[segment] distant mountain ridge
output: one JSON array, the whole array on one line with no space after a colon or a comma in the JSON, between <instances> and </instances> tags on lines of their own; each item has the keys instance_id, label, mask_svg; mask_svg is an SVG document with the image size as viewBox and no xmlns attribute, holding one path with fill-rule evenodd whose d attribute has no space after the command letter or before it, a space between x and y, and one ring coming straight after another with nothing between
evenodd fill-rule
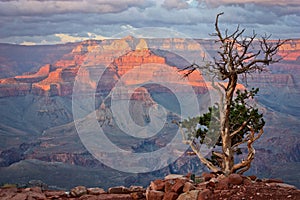
<instances>
[{"instance_id":1,"label":"distant mountain ridge","mask_svg":"<svg viewBox=\"0 0 300 200\"><path fill-rule=\"evenodd\" d=\"M71 51L74 47L78 45L77 43L71 43L56 45L48 45L26 46L22 45L8 44L0 43L0 78L6 78L11 77L25 73L36 71L42 66L46 64L50 64L61 58L61 56Z\"/></svg>"},{"instance_id":2,"label":"distant mountain ridge","mask_svg":"<svg viewBox=\"0 0 300 200\"><path fill-rule=\"evenodd\" d=\"M170 64L179 67L187 66L191 61L184 60L177 55L164 53L155 49L146 51L142 49L148 49L148 46L159 49L161 46L166 51L168 50L177 52L182 52L186 51L190 54L197 53L208 53L214 52L217 48L213 42L209 40L200 40L198 46L193 42L183 39L139 39L131 37L126 37L121 39L97 41L95 40L90 40L79 43L68 44L64 45L42 46L15 46L0 44L0 53L1 63L0 70L4 71L3 76L8 76L13 73L11 69L11 62L8 61L13 57L7 51L11 51L18 48L21 53L28 51L26 49L33 51L31 60L44 64L40 68L34 67L24 69L23 73L9 78L0 79L0 96L15 96L29 94L44 94L48 92L63 96L72 94L72 84L79 68L83 65L100 65L107 66L113 64L119 66L118 73L121 76L133 67L135 62L153 63ZM278 75L271 74L259 75L254 76L257 79L249 82L258 83L272 83L284 85L288 85L292 87L298 87L299 81L294 74L286 74L287 70L299 72L298 64L300 51L300 40L293 40L290 43L283 45L278 54L283 57L282 63L271 66L272 70ZM124 58L123 54L130 51L141 52L139 57L136 52L133 56L127 54ZM26 63L18 63L18 61L14 64L17 69L21 68ZM90 76L91 70L87 68L86 76L88 80L92 80ZM129 61L130 68L123 65ZM28 62L30 62L30 55L26 55ZM35 68L37 72L31 72ZM119 60L125 58L130 60ZM50 61L50 63L45 64L46 61ZM199 58L202 55L195 55ZM95 58L90 58L91 54ZM138 58L143 60L133 60ZM212 53L211 57L216 56ZM43 51L45 55L41 56ZM39 59L35 58L39 55ZM17 60L23 61L18 58Z\"/></svg>"}]
</instances>

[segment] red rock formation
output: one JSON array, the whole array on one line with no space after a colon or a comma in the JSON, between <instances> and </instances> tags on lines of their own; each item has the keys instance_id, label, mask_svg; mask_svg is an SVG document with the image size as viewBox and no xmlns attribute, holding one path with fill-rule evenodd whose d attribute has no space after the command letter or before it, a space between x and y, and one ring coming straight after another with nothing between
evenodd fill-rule
<instances>
[{"instance_id":1,"label":"red rock formation","mask_svg":"<svg viewBox=\"0 0 300 200\"><path fill-rule=\"evenodd\" d=\"M148 49L144 49L142 50L138 50L130 52L125 55L115 59L113 63L114 66L117 66L117 74L118 72L119 76L122 76L127 72L137 66L141 66L143 64L152 63L161 64L165 64L165 59L154 54L149 50Z\"/></svg>"},{"instance_id":2,"label":"red rock formation","mask_svg":"<svg viewBox=\"0 0 300 200\"><path fill-rule=\"evenodd\" d=\"M94 40L86 40L88 41L81 42L78 46L74 48L70 54L64 55L62 59L57 61L54 65L58 68L63 68L81 66L86 59L87 54L91 52L96 48L99 46L99 42Z\"/></svg>"},{"instance_id":3,"label":"red rock formation","mask_svg":"<svg viewBox=\"0 0 300 200\"><path fill-rule=\"evenodd\" d=\"M100 81L101 86L97 89L104 91L112 89L115 83L119 78L128 73L136 67L147 65L147 69L143 68L138 74L129 75L124 83L131 85L144 82L143 79L156 80L157 77L163 77L164 81L176 84L187 84L192 86L197 93L204 93L211 88L211 84L209 80L205 81L200 73L194 73L190 75L185 83L176 80L175 74L182 76L184 72L178 73L178 68L174 66L169 66L167 71L160 69L161 64L167 66L167 58L162 55L158 55L147 48L162 48L166 51L170 50L170 52L176 51L183 55L193 54L193 57L201 57L205 49L212 56L214 56L213 52L217 47L213 41L181 39L139 39L132 37L127 37L122 39L97 41L91 40L82 42L73 49L71 53L65 55L51 66L50 64L42 66L36 73L17 76L13 78L0 80L1 88L0 86L1 96L20 95L31 93L42 95L48 92L59 95L71 95L74 80L81 66L86 66L81 71L80 77L86 86L94 90L97 86L97 81L99 78L99 66L107 69ZM291 40L282 46L278 54L283 57L284 62L270 67L277 75L271 74L256 75L248 81L259 87L269 87L266 85L270 83L280 87L286 86L293 87L296 85L294 78L300 72L299 66L295 61L299 60L300 50L300 40ZM176 60L177 54L170 54L168 60ZM294 72L291 74L281 74L289 72ZM244 88L241 84L238 88L242 89ZM144 77L140 80L138 76Z\"/></svg>"},{"instance_id":4,"label":"red rock formation","mask_svg":"<svg viewBox=\"0 0 300 200\"><path fill-rule=\"evenodd\" d=\"M142 84L146 82L152 81L158 84L161 82L166 83L177 85L182 85L178 87L176 92L186 92L185 86L193 86L197 93L203 93L207 92L207 84L199 72L195 72L185 79L183 77L185 71L180 71L177 67L168 65L165 58L154 54L151 50L147 49L140 49L138 50L132 51L120 57L116 58L110 67L114 70L119 77L125 76L125 78L122 78L122 82L127 85L131 85ZM162 87L155 87L155 91L159 92L166 92L166 89Z\"/></svg>"},{"instance_id":5,"label":"red rock formation","mask_svg":"<svg viewBox=\"0 0 300 200\"><path fill-rule=\"evenodd\" d=\"M76 65L76 61L74 60L60 60L56 62L55 65L57 67L67 68L68 67L75 67Z\"/></svg>"},{"instance_id":6,"label":"red rock formation","mask_svg":"<svg viewBox=\"0 0 300 200\"><path fill-rule=\"evenodd\" d=\"M284 60L291 61L296 61L300 56L300 39L292 39L294 40L290 40L281 46L279 51L279 55L283 57Z\"/></svg>"},{"instance_id":7,"label":"red rock formation","mask_svg":"<svg viewBox=\"0 0 300 200\"><path fill-rule=\"evenodd\" d=\"M26 82L31 83L38 82L46 78L49 74L51 69L51 65L49 64L42 66L36 73L28 75L23 75L17 76L14 78L18 81L22 82Z\"/></svg>"},{"instance_id":8,"label":"red rock formation","mask_svg":"<svg viewBox=\"0 0 300 200\"><path fill-rule=\"evenodd\" d=\"M34 82L33 87L39 87L46 91L50 89L50 86L51 84L63 82L63 80L61 76L62 70L62 68L59 68L54 71L50 72L48 77L45 79L37 83L35 83Z\"/></svg>"}]
</instances>

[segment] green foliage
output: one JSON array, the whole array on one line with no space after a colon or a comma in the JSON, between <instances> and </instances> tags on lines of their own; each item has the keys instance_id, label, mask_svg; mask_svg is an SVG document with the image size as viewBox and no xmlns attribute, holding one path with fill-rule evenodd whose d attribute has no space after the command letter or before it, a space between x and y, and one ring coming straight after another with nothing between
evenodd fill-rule
<instances>
[{"instance_id":1,"label":"green foliage","mask_svg":"<svg viewBox=\"0 0 300 200\"><path fill-rule=\"evenodd\" d=\"M219 138L219 134L220 126L216 117L217 116L219 111L218 107L214 106L212 107L208 107L209 111L201 116L196 117L187 119L182 122L182 127L185 128L187 133L188 133L188 139L194 138L198 138L199 139L201 144L205 144L208 146L214 146ZM202 127L197 129L197 124L201 126ZM216 120L211 120L214 119Z\"/></svg>"},{"instance_id":2,"label":"green foliage","mask_svg":"<svg viewBox=\"0 0 300 200\"><path fill-rule=\"evenodd\" d=\"M204 126L208 128L206 129L198 129L195 136L197 138L201 137L200 138L200 143L203 144L206 137L206 144L209 146L213 146L217 144L219 144L220 137L219 130L220 132L219 115L219 109L217 105L212 106L214 107L209 107L209 109L208 113L203 114L199 119L198 124L199 122L200 126Z\"/></svg>"},{"instance_id":3,"label":"green foliage","mask_svg":"<svg viewBox=\"0 0 300 200\"><path fill-rule=\"evenodd\" d=\"M259 89L257 88L255 89L253 88L249 91L245 90L243 92L239 90L238 89L236 93L237 95L235 99L234 99L231 105L231 109L229 121L230 123L230 132L232 132L236 130L241 126L242 126L243 122L247 121L247 124L253 128L255 132L257 132L261 129L262 129L265 124L265 122L263 118L263 114L259 113L258 109L250 105L247 101L248 100L253 99L256 94L258 93ZM232 143L233 145L237 143L242 141L247 133L250 131L247 125L246 127L244 128L237 134L232 138ZM237 153L241 153L239 149L237 149Z\"/></svg>"},{"instance_id":4,"label":"green foliage","mask_svg":"<svg viewBox=\"0 0 300 200\"><path fill-rule=\"evenodd\" d=\"M258 92L260 90L252 88L250 91L246 90L243 91L239 90L236 91L236 96L231 103L229 119L230 129L231 133L235 131L241 127L246 121L247 125L232 137L232 146L243 141L250 131L249 126L253 128L256 133L266 124L263 118L263 114L259 113L258 109L251 105L251 101ZM205 144L212 147L222 146L222 141L220 133L220 111L219 106L220 105L216 104L209 108L208 112L199 117L191 118L182 122L182 127L187 128L189 134L190 132L189 138L193 137L198 139L201 144ZM206 158L210 161L216 166L221 166L216 155L212 154L210 158ZM237 155L242 153L241 149L237 147L233 150ZM196 130L197 122L202 128ZM191 131L193 128L194 127L194 131Z\"/></svg>"}]
</instances>

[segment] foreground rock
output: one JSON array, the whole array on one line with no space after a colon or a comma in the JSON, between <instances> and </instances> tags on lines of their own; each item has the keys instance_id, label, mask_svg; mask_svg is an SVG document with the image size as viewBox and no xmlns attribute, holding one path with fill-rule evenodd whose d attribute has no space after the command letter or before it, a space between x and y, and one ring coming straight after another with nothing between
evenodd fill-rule
<instances>
[{"instance_id":1,"label":"foreground rock","mask_svg":"<svg viewBox=\"0 0 300 200\"><path fill-rule=\"evenodd\" d=\"M152 181L147 189L140 186L132 186L128 188L123 186L113 187L109 188L106 192L104 189L98 187L90 188L83 186L78 186L73 188L69 191L49 190L42 187L34 186L27 188L17 188L12 185L0 188L0 199L3 200L226 200L296 200L300 199L300 190L295 187L295 186L284 183L280 180L276 179L258 179L254 176L242 176L237 174L233 174L226 177L222 175L217 176L212 173L204 173L201 177L197 177L192 179L191 181L190 176L176 175L169 175L162 179Z\"/></svg>"},{"instance_id":2,"label":"foreground rock","mask_svg":"<svg viewBox=\"0 0 300 200\"><path fill-rule=\"evenodd\" d=\"M63 191L43 190L39 187L26 188L6 187L2 187L0 190L0 199L3 200L55 200L66 200L70 199L75 200L134 200L145 199L145 188L138 186L132 186L128 188L122 186L118 187L109 188L107 192L101 188L87 188L84 186L78 186L73 188L69 191Z\"/></svg>"},{"instance_id":3,"label":"foreground rock","mask_svg":"<svg viewBox=\"0 0 300 200\"><path fill-rule=\"evenodd\" d=\"M236 200L244 200L248 199L259 200L296 200L300 199L300 190L294 186L284 183L280 180L276 179L268 179L262 180L258 179L254 176L249 177L236 174L232 174L227 177L223 175L216 176L214 173L205 173L200 177L198 177L193 181L184 176L173 175L169 175L163 180L156 180L152 181L146 191L146 199L149 200L211 200L225 199Z\"/></svg>"}]
</instances>

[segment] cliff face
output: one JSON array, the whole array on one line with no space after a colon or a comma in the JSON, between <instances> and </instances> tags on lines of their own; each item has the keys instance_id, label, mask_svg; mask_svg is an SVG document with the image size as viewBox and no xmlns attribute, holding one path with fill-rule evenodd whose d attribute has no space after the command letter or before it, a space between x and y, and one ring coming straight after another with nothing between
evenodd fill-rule
<instances>
[{"instance_id":1,"label":"cliff face","mask_svg":"<svg viewBox=\"0 0 300 200\"><path fill-rule=\"evenodd\" d=\"M112 83L116 81L125 74L134 68L140 66L147 64L155 64L158 66L144 68L142 73L149 78L156 76L164 76L166 81L173 78L167 72L163 73L159 73L159 65L169 65L171 71L178 71L178 66L183 63L179 62L177 66L172 66L170 60L177 59L178 55L174 54L169 54L167 58L157 54L148 48L148 43L156 43L157 48L162 45L166 48L176 48L180 51L185 51L191 49L196 49L190 44L184 44L185 39L170 40L172 39L158 40L153 40L138 39L131 37L127 37L119 40L89 41L85 41L77 45L70 53L66 54L59 60L51 64L44 65L34 73L27 73L10 78L0 80L1 85L0 89L2 97L7 96L15 96L29 94L46 95L44 94L64 96L72 94L72 89L75 78L80 67L85 67L81 72L80 77L90 86L94 89L97 85L98 78L95 74L99 71L101 67L107 68L105 73L101 80L101 90L109 90L113 85ZM190 84L198 88L197 91L205 92L205 85L199 73L189 77ZM128 84L135 84L136 77L132 77L126 80Z\"/></svg>"},{"instance_id":2,"label":"cliff face","mask_svg":"<svg viewBox=\"0 0 300 200\"><path fill-rule=\"evenodd\" d=\"M291 40L281 46L279 53L280 56L284 58L284 60L289 61L299 61L300 57L300 40L298 40L294 39L296 40Z\"/></svg>"},{"instance_id":3,"label":"cliff face","mask_svg":"<svg viewBox=\"0 0 300 200\"><path fill-rule=\"evenodd\" d=\"M51 65L49 64L42 66L36 73L32 74L26 74L18 76L15 76L16 81L22 82L26 82L31 83L38 82L46 78L49 74L51 70Z\"/></svg>"},{"instance_id":4,"label":"cliff face","mask_svg":"<svg viewBox=\"0 0 300 200\"><path fill-rule=\"evenodd\" d=\"M116 80L134 68L148 63L163 64L179 68L185 67L190 64L188 59L202 56L208 54L212 57L216 56L217 45L212 41L206 40L197 40L197 42L186 39L137 39L130 36L122 39L97 41L90 40L82 42L78 44L66 45L66 49L73 47L73 50L51 63L42 66L34 73L23 72L25 73L9 79L0 79L0 86L1 96L17 96L31 93L41 95L57 91L50 95L71 95L73 83L78 71L81 66L86 66L85 79L94 88L97 84L96 80L100 77L95 77L95 66L110 67L110 73L106 72L106 77L102 77L102 81L106 79L103 90L111 88L111 80ZM293 88L298 87L300 81L297 76L300 72L299 68L300 40L295 39L288 42L281 47L278 55L283 58L280 64L270 65L271 73L261 74L256 75L248 79L249 83L260 88L267 88L270 84L277 87L282 87L287 85ZM200 74L193 74L189 79L190 84L197 87L196 90L203 93L209 83L205 84ZM9 65L6 61L12 58L5 55L1 57L2 63L2 70L9 69L4 65ZM54 54L48 53L49 58L44 60L52 60ZM57 51L57 48L52 49Z\"/></svg>"},{"instance_id":5,"label":"cliff face","mask_svg":"<svg viewBox=\"0 0 300 200\"><path fill-rule=\"evenodd\" d=\"M120 77L122 76L132 69L137 66L141 66L141 65L150 63L157 64L165 64L165 60L163 57L157 56L147 49L144 49L140 50L136 50L132 52L130 52L125 55L115 59L112 65L115 66L115 69Z\"/></svg>"},{"instance_id":6,"label":"cliff face","mask_svg":"<svg viewBox=\"0 0 300 200\"><path fill-rule=\"evenodd\" d=\"M0 97L1 97L20 96L25 95L30 93L31 87L31 83L17 82L15 79L11 78L7 78L9 79L4 79L0 80Z\"/></svg>"},{"instance_id":7,"label":"cliff face","mask_svg":"<svg viewBox=\"0 0 300 200\"><path fill-rule=\"evenodd\" d=\"M29 46L6 44L0 44L0 78L6 78L21 75L24 73L36 71L42 66L48 64L52 64L58 60L64 55L70 52L78 44L72 43L57 45L45 45Z\"/></svg>"}]
</instances>

